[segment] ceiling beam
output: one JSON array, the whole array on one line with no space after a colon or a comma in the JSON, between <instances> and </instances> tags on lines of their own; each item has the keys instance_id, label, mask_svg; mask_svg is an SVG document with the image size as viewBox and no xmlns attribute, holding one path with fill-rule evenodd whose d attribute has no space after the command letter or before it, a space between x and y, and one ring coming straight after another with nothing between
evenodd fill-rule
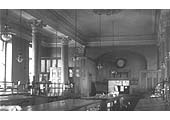
<instances>
[{"instance_id":1,"label":"ceiling beam","mask_svg":"<svg viewBox=\"0 0 170 120\"><path fill-rule=\"evenodd\" d=\"M76 39L75 33L75 29L74 25L73 25L63 17L56 12L52 10L41 10L25 9L24 11L33 16L37 18L38 19L44 20L42 21L46 24L47 24L52 27L57 31L59 31L66 35L67 36L68 36L80 43L84 45L86 45L85 38L80 32L77 32L77 37Z\"/></svg>"}]
</instances>

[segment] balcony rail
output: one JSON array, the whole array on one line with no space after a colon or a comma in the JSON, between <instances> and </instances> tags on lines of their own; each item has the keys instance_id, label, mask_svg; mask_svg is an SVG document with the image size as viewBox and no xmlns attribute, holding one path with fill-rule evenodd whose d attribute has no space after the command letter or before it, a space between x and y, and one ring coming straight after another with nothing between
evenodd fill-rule
<instances>
[{"instance_id":1,"label":"balcony rail","mask_svg":"<svg viewBox=\"0 0 170 120\"><path fill-rule=\"evenodd\" d=\"M57 83L43 82L37 82L35 83L34 83L30 86L29 87L30 94L34 95L38 95L53 96L61 96L63 94L64 90L64 84L62 83Z\"/></svg>"},{"instance_id":2,"label":"balcony rail","mask_svg":"<svg viewBox=\"0 0 170 120\"><path fill-rule=\"evenodd\" d=\"M66 94L69 95L73 89L72 90L73 86L69 85L65 85L64 83L59 83L43 82L37 82L30 84L20 84L16 82L0 82L0 95L7 94L19 94L26 93L32 95L50 96L66 96Z\"/></svg>"},{"instance_id":3,"label":"balcony rail","mask_svg":"<svg viewBox=\"0 0 170 120\"><path fill-rule=\"evenodd\" d=\"M13 82L4 82L0 81L0 94L7 93L5 94L9 94L12 93L10 94L18 93L18 84L17 84Z\"/></svg>"}]
</instances>

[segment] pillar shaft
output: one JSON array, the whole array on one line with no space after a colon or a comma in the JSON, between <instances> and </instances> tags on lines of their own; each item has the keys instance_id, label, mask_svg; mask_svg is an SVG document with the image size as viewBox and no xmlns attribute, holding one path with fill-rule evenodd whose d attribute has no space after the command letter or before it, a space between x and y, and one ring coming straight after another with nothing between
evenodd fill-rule
<instances>
[{"instance_id":1,"label":"pillar shaft","mask_svg":"<svg viewBox=\"0 0 170 120\"><path fill-rule=\"evenodd\" d=\"M167 40L167 54L168 58L167 63L167 76L169 79L170 75L170 58L169 54L170 50L170 40L169 42L170 38L170 34L169 36L170 32L170 26L168 26L166 30L167 30L167 37L166 42Z\"/></svg>"},{"instance_id":2,"label":"pillar shaft","mask_svg":"<svg viewBox=\"0 0 170 120\"><path fill-rule=\"evenodd\" d=\"M85 59L84 55L85 51L85 46L83 46L78 48L77 48L75 52L76 53L76 57L74 62L75 62L74 74L75 72L74 76L74 91L77 96L81 96L83 92L84 88L85 76Z\"/></svg>"},{"instance_id":3,"label":"pillar shaft","mask_svg":"<svg viewBox=\"0 0 170 120\"><path fill-rule=\"evenodd\" d=\"M33 81L37 82L39 81L40 69L41 65L40 67L41 63L40 65L41 59L41 54L40 56L41 48L41 41L40 30L42 27L43 26L42 21L34 20L33 20L31 25L32 27L32 54L33 54L32 58L33 74Z\"/></svg>"},{"instance_id":4,"label":"pillar shaft","mask_svg":"<svg viewBox=\"0 0 170 120\"><path fill-rule=\"evenodd\" d=\"M61 74L61 78L63 84L64 82L64 84L68 83L68 39L67 38L63 38L62 42L61 51L61 59L62 63Z\"/></svg>"}]
</instances>

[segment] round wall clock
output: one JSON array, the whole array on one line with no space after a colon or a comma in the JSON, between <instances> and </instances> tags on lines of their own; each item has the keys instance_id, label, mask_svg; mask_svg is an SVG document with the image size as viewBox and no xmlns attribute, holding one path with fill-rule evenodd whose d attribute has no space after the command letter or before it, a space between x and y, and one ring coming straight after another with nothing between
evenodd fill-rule
<instances>
[{"instance_id":1,"label":"round wall clock","mask_svg":"<svg viewBox=\"0 0 170 120\"><path fill-rule=\"evenodd\" d=\"M125 67L126 64L126 60L122 58L120 58L116 60L116 65L118 68L122 68Z\"/></svg>"}]
</instances>

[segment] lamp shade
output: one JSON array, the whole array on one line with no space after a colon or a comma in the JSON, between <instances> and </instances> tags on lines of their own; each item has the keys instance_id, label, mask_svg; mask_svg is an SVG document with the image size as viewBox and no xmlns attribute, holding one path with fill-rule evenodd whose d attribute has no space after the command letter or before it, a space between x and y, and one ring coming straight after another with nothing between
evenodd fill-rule
<instances>
[{"instance_id":1,"label":"lamp shade","mask_svg":"<svg viewBox=\"0 0 170 120\"><path fill-rule=\"evenodd\" d=\"M1 37L4 41L8 41L12 39L12 34L8 33L3 33L1 36Z\"/></svg>"}]
</instances>

